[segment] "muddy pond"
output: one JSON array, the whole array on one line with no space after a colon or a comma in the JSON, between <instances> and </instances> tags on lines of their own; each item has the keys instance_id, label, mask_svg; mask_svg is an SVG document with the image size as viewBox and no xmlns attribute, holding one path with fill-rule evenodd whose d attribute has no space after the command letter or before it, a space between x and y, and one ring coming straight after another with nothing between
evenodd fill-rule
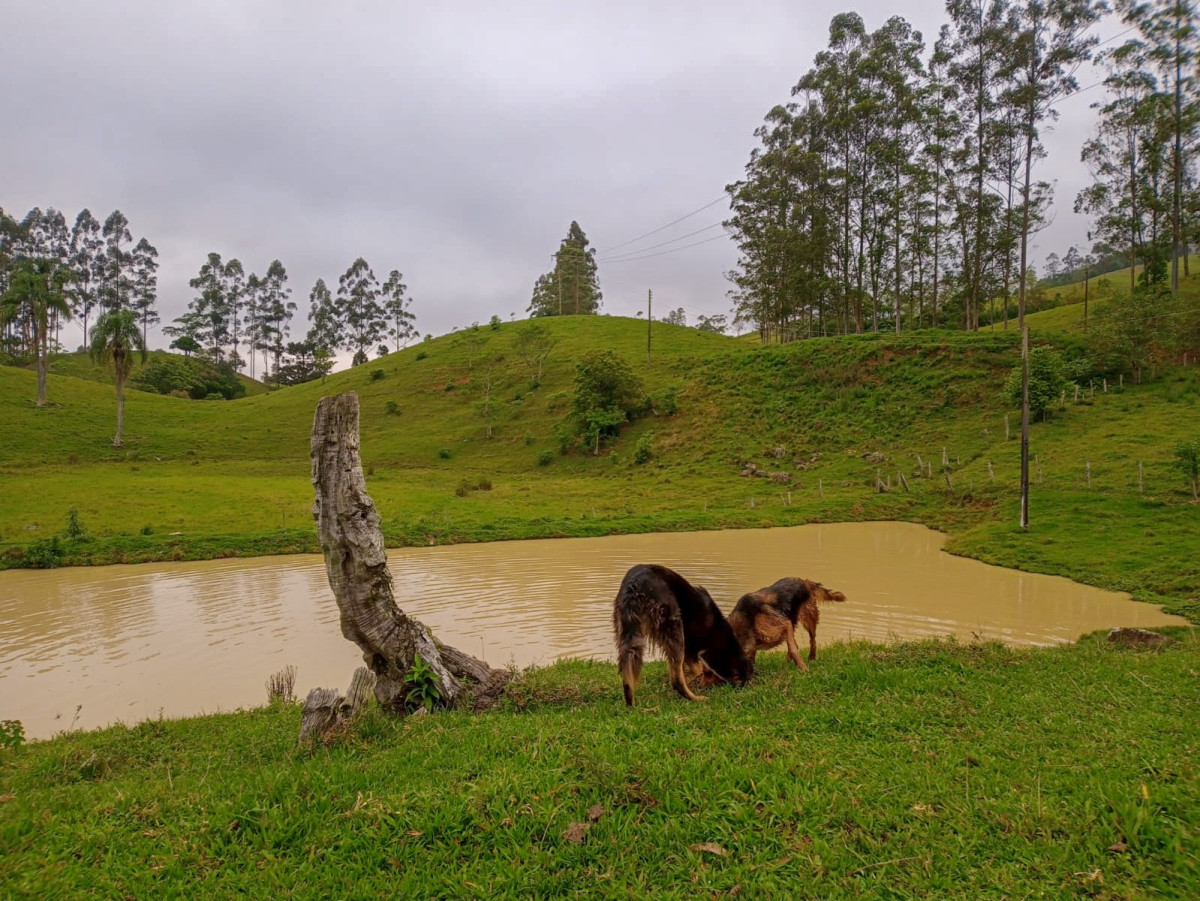
<instances>
[{"instance_id":1,"label":"muddy pond","mask_svg":"<svg viewBox=\"0 0 1200 901\"><path fill-rule=\"evenodd\" d=\"M1024 645L1048 645L1075 640L1084 633L1117 625L1148 627L1186 623L1148 604L1061 578L1003 569L944 553L945 536L918 525L903 523L847 523L760 530L652 534L585 539L539 540L388 550L398 604L431 626L439 637L494 664L545 664L564 657L612 658L611 603L624 571L635 562L662 562L708 588L727 613L739 595L789 575L814 579L847 593L848 603L823 605L819 645L855 639L882 641L952 635ZM265 678L288 664L298 667L297 694L319 685L345 687L360 658L356 648L341 636L336 608L319 555L31 571L0 571L0 719L21 719L29 737L42 738L67 729L236 709L265 703Z\"/></svg>"}]
</instances>

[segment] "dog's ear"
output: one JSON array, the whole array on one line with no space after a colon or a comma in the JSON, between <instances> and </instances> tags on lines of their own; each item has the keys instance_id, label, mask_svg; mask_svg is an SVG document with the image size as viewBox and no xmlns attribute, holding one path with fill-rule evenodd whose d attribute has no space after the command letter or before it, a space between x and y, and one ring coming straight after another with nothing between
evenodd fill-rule
<instances>
[{"instance_id":1,"label":"dog's ear","mask_svg":"<svg viewBox=\"0 0 1200 901\"><path fill-rule=\"evenodd\" d=\"M704 651L700 651L697 656L699 661L706 672L710 674L713 677L722 682L729 681L725 677L714 669L704 658Z\"/></svg>"}]
</instances>

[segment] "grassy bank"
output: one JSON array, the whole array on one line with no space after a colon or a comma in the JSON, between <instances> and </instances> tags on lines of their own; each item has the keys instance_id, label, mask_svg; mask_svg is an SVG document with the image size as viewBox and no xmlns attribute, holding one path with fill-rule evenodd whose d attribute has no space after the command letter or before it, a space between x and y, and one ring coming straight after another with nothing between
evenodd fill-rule
<instances>
[{"instance_id":1,"label":"grassy bank","mask_svg":"<svg viewBox=\"0 0 1200 901\"><path fill-rule=\"evenodd\" d=\"M624 710L612 665L568 662L525 675L504 710L481 715L454 712L403 721L368 715L332 746L297 750L298 710L288 706L66 736L0 755L0 893L11 898L138 897L459 897L1164 898L1200 896L1200 714L1197 704L1200 638L1176 631L1177 643L1161 652L1118 650L1096 636L1075 646L1035 651L936 643L833 647L803 676L778 653L762 658L758 680L744 690L716 689L706 704L687 704L669 692L662 663L649 666L636 710ZM575 844L566 835L597 806L596 819Z\"/></svg>"}]
</instances>

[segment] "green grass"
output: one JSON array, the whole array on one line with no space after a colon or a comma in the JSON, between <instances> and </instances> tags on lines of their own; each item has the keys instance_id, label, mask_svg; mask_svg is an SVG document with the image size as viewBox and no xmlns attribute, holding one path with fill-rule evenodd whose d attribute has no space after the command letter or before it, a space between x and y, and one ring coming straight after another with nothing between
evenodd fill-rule
<instances>
[{"instance_id":1,"label":"green grass","mask_svg":"<svg viewBox=\"0 0 1200 901\"><path fill-rule=\"evenodd\" d=\"M1196 898L1200 891L1200 710L1195 704L1200 638L1176 629L1177 644L1158 652L1121 651L1094 637L1076 646L1036 651L939 643L833 647L803 676L778 653L761 657L758 678L746 689L715 688L706 704L688 704L669 692L662 663L648 666L635 710L625 710L612 664L570 662L525 674L502 710L394 720L370 712L331 746L297 749L298 709L287 706L64 736L0 755L0 892L7 898L144 897L681 898ZM597 804L604 809L578 845L564 837Z\"/></svg>"}]
</instances>

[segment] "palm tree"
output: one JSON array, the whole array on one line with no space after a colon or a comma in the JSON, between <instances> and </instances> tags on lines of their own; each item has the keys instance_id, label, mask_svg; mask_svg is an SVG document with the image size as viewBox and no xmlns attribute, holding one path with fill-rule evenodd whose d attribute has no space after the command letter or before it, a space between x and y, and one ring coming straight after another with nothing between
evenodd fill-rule
<instances>
[{"instance_id":1,"label":"palm tree","mask_svg":"<svg viewBox=\"0 0 1200 901\"><path fill-rule=\"evenodd\" d=\"M113 446L121 448L124 414L124 387L133 365L132 354L134 350L140 351L142 362L146 360L145 344L138 324L132 310L120 310L100 315L93 329L90 352L93 359L105 366L111 366L114 373L117 401L117 426Z\"/></svg>"},{"instance_id":2,"label":"palm tree","mask_svg":"<svg viewBox=\"0 0 1200 901\"><path fill-rule=\"evenodd\" d=\"M46 391L50 321L52 313L69 320L71 313L64 289L67 283L75 279L77 275L56 260L45 258L26 258L19 260L10 277L8 289L0 299L0 328L14 321L22 323L35 353L37 378L37 406L44 406L46 402Z\"/></svg>"}]
</instances>

